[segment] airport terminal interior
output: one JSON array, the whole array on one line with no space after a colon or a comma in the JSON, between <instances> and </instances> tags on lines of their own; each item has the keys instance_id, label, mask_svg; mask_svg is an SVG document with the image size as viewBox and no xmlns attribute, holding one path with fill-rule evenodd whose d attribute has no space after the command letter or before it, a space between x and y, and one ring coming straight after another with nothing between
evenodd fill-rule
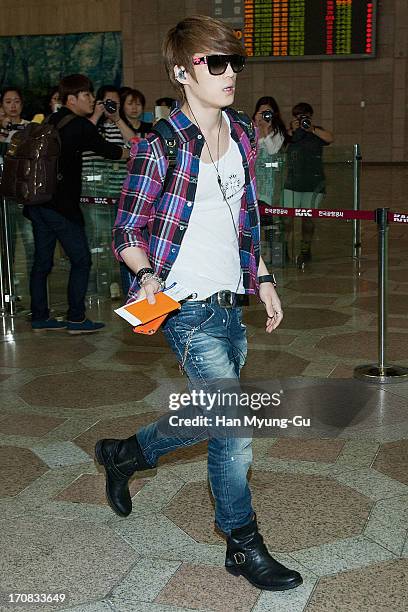
<instances>
[{"instance_id":1,"label":"airport terminal interior","mask_svg":"<svg viewBox=\"0 0 408 612\"><path fill-rule=\"evenodd\" d=\"M0 610L70 610L80 612L404 612L408 607L408 376L375 382L353 377L358 366L379 363L379 226L374 219L353 220L329 211L373 211L386 208L400 215L387 228L386 249L382 251L386 300L383 325L386 363L408 368L408 156L407 109L408 49L401 55L374 60L349 60L349 66L377 60L405 77L388 102L393 111L394 143L380 130L369 136L366 118L363 133L347 139L347 130L323 154L327 190L320 209L328 212L315 219L311 258L299 266L302 218L295 218L290 240L286 239L282 201L287 160L283 154L273 159L274 193L271 206L262 219L262 256L276 277L284 314L282 325L270 335L265 333L265 307L253 296L243 315L248 337L248 358L241 375L244 382L266 381L297 407L313 415L329 413L335 400L338 420L337 426L297 433L274 432L253 439L254 458L249 477L260 529L274 558L303 574L303 585L289 592L262 591L224 571L225 542L214 525L214 508L207 478L206 442L164 456L156 469L137 473L130 483L134 510L126 519L114 515L106 500L104 471L94 460L94 443L101 438L126 438L167 411L169 394L187 391L187 383L160 330L150 337L138 334L113 311L124 303L119 267L111 252L111 230L115 217L115 192L109 192L114 163L106 162L106 174L96 166L83 173L83 209L93 264L87 294L87 317L107 324L100 333L72 336L63 331L33 333L30 323L29 273L33 254L31 225L16 202L2 200L3 223L6 215L9 251L2 246L2 309L0 321ZM69 261L58 244L48 289L53 318L64 318ZM379 44L399 12L407 43L408 11L404 3L392 2L393 12L379 1ZM175 2L173 13L157 0L150 4L163 9L162 35L177 17L196 12L198 2ZM9 597L17 593L55 595L49 604ZM130 2L116 2L119 11L140 26ZM124 51L124 73L132 86L140 86ZM337 123L328 111L328 100L315 105L334 129ZM13 304L5 302L7 262L10 267ZM154 94L165 95L170 86L151 81ZM260 92L253 84L251 101L266 93L267 73ZM356 397L362 398L358 411L347 415ZM353 107L341 110L353 125ZM122 21L123 45L131 36ZM381 141L387 149L382 157L375 149ZM148 95L147 111L154 107L154 95ZM396 108L400 89L403 93L403 108ZM147 92L146 65L141 88ZM26 6L51 4L26 0ZM316 65L305 61L306 73ZM109 28L100 16L100 30ZM350 70L350 78L357 78L357 68ZM145 2L133 2L142 12ZM378 49L386 56L385 43Z\"/></svg>"}]
</instances>

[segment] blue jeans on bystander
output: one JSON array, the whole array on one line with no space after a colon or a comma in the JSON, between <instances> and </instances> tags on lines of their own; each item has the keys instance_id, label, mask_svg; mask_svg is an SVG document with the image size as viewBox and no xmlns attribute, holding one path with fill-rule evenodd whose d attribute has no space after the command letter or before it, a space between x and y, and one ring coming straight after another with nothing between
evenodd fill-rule
<instances>
[{"instance_id":1,"label":"blue jeans on bystander","mask_svg":"<svg viewBox=\"0 0 408 612\"><path fill-rule=\"evenodd\" d=\"M47 279L53 267L54 254L57 240L59 241L70 261L71 267L68 284L68 306L67 319L76 323L85 320L85 299L92 260L84 227L67 219L57 211L41 206L28 206L24 212L32 222L34 241L34 259L30 277L30 284L32 321L48 320L49 316L49 309L47 287Z\"/></svg>"}]
</instances>

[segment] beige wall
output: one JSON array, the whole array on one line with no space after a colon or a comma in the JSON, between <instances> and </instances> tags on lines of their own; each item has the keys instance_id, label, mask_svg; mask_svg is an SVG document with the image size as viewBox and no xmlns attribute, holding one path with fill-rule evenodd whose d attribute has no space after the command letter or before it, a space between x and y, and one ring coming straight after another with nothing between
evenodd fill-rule
<instances>
[{"instance_id":1,"label":"beige wall","mask_svg":"<svg viewBox=\"0 0 408 612\"><path fill-rule=\"evenodd\" d=\"M55 34L90 32L119 31L121 26L120 13L120 0L0 0L0 36Z\"/></svg>"},{"instance_id":2,"label":"beige wall","mask_svg":"<svg viewBox=\"0 0 408 612\"><path fill-rule=\"evenodd\" d=\"M239 83L235 106L251 112L257 99L263 95L273 95L280 105L286 120L290 119L290 109L297 101L308 101L314 106L316 122L334 130L337 144L361 143L364 159L372 161L408 161L408 124L406 116L408 97L408 0L384 0L379 2L378 54L375 60L266 62L250 64L239 78ZM144 92L150 108L157 97L172 93L161 64L160 45L164 34L168 28L187 15L201 13L211 14L212 1L206 0L122 0L122 26L124 61L124 82L138 87ZM362 109L361 102L366 103Z\"/></svg>"}]
</instances>

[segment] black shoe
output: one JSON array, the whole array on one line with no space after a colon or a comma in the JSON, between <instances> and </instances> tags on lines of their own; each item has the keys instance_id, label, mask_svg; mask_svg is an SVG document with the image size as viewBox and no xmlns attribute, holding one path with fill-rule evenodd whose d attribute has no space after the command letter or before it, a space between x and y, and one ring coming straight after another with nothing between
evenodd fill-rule
<instances>
[{"instance_id":1,"label":"black shoe","mask_svg":"<svg viewBox=\"0 0 408 612\"><path fill-rule=\"evenodd\" d=\"M129 480L135 472L150 469L154 467L148 464L144 458L136 436L124 440L108 439L99 440L96 444L95 449L95 453L97 460L100 465L104 466L106 474L106 494L109 504L114 512L122 517L128 516L132 510L132 502L129 490Z\"/></svg>"},{"instance_id":2,"label":"black shoe","mask_svg":"<svg viewBox=\"0 0 408 612\"><path fill-rule=\"evenodd\" d=\"M302 252L297 256L296 263L298 268L304 268L305 264L311 261L312 257L310 252Z\"/></svg>"},{"instance_id":3,"label":"black shoe","mask_svg":"<svg viewBox=\"0 0 408 612\"><path fill-rule=\"evenodd\" d=\"M94 333L100 331L105 327L105 324L101 322L94 322L88 319L84 319L84 321L80 322L75 322L67 321L67 328L69 335L76 335L88 333Z\"/></svg>"},{"instance_id":4,"label":"black shoe","mask_svg":"<svg viewBox=\"0 0 408 612\"><path fill-rule=\"evenodd\" d=\"M228 572L237 576L241 575L257 588L265 590L278 591L288 590L301 585L303 581L301 575L296 571L288 569L273 558L269 553L258 530L256 518L250 524L238 529L233 530L227 540L227 551L225 565Z\"/></svg>"}]
</instances>

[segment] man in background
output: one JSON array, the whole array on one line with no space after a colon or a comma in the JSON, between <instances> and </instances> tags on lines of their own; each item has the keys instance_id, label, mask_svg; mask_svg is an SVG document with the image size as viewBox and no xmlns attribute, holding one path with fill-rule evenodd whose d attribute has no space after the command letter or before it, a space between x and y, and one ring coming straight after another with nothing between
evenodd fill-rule
<instances>
[{"instance_id":1,"label":"man in background","mask_svg":"<svg viewBox=\"0 0 408 612\"><path fill-rule=\"evenodd\" d=\"M313 109L310 104L302 102L294 106L292 110L292 119L288 132L289 143L287 149L287 160L288 170L284 192L284 206L292 208L304 208L309 209L318 208L325 194L325 177L322 158L323 152L323 147L332 143L334 139L333 133L313 123ZM297 267L303 267L311 258L311 248L314 231L314 222L312 218L302 217L301 242L301 248L297 258ZM293 231L293 218L284 218L286 239L287 244Z\"/></svg>"},{"instance_id":2,"label":"man in background","mask_svg":"<svg viewBox=\"0 0 408 612\"><path fill-rule=\"evenodd\" d=\"M103 157L115 160L128 157L128 151L117 145L103 140L95 125L86 117L92 114L95 100L91 81L85 75L75 74L63 78L59 85L59 92L62 108L51 116L50 122L59 129L61 141L61 153L59 163L59 179L56 194L52 201L42 205L26 206L24 213L32 222L35 248L33 265L30 278L32 325L33 331L52 330L67 330L71 334L93 333L102 329L105 324L87 319L85 312L85 299L91 265L91 257L84 225L84 219L80 208L82 157L82 151L92 151ZM58 321L50 317L47 289L47 279L52 269L55 247L58 239L70 261L71 266L68 284L68 308L66 321Z\"/></svg>"}]
</instances>

